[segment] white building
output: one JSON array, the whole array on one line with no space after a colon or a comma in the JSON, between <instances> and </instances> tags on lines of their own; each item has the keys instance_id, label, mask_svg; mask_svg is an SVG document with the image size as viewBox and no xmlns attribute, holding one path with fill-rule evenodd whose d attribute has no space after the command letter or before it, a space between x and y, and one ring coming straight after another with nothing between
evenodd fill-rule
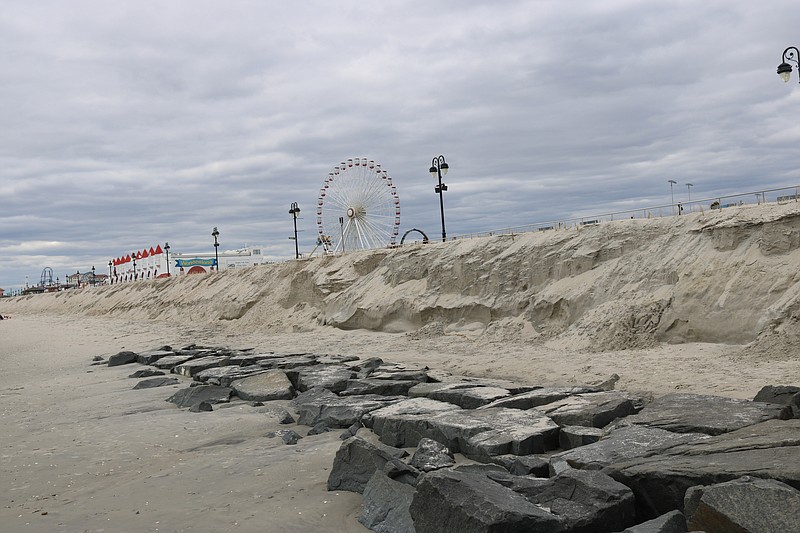
<instances>
[{"instance_id":1,"label":"white building","mask_svg":"<svg viewBox=\"0 0 800 533\"><path fill-rule=\"evenodd\" d=\"M173 253L159 246L147 248L124 255L111 261L111 276L110 280L112 284L167 277L176 275L209 273L216 267L216 254L212 252L186 253L186 252ZM262 255L263 246L249 246L242 249L219 252L219 269L239 268L257 265L270 262ZM166 260L169 255L169 266Z\"/></svg>"}]
</instances>

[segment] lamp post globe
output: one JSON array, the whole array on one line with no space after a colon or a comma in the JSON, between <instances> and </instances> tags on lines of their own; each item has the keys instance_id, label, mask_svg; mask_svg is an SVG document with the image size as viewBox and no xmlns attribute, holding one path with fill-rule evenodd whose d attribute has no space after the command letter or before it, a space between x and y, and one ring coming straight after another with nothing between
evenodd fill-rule
<instances>
[{"instance_id":1,"label":"lamp post globe","mask_svg":"<svg viewBox=\"0 0 800 533\"><path fill-rule=\"evenodd\" d=\"M782 55L782 63L777 68L777 73L784 82L789 82L793 69L790 63L794 63L800 70L800 51L797 47L791 46L785 49Z\"/></svg>"},{"instance_id":2,"label":"lamp post globe","mask_svg":"<svg viewBox=\"0 0 800 533\"><path fill-rule=\"evenodd\" d=\"M441 155L432 159L432 163L429 172L433 178L438 178L438 184L435 188L435 192L440 196L440 207L442 231L442 242L446 242L446 234L444 210L443 199L443 192L448 190L446 184L442 183L442 176L447 174L449 167L443 155Z\"/></svg>"}]
</instances>

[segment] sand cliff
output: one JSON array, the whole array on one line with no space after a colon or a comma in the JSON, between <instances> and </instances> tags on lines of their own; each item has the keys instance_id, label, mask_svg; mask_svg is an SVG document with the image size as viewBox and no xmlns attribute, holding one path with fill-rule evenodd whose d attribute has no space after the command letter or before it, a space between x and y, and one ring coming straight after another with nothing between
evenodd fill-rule
<instances>
[{"instance_id":1,"label":"sand cliff","mask_svg":"<svg viewBox=\"0 0 800 533\"><path fill-rule=\"evenodd\" d=\"M785 205L746 206L660 219L630 219L592 226L480 238L301 260L205 275L189 276L1 300L0 311L5 314L46 314L120 317L182 323L229 321L244 330L286 332L325 326L424 335L451 332L511 338L595 351L646 347L659 342L696 342L744 344L760 339L794 338L800 306L800 206L794 203Z\"/></svg>"}]
</instances>

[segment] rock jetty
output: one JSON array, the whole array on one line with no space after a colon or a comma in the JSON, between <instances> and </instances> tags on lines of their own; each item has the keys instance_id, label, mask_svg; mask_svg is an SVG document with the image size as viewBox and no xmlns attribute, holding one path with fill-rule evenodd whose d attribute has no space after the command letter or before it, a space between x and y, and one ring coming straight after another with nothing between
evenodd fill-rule
<instances>
[{"instance_id":1,"label":"rock jetty","mask_svg":"<svg viewBox=\"0 0 800 533\"><path fill-rule=\"evenodd\" d=\"M302 353L269 353L192 345L177 349L165 346L139 353L125 351L91 363L95 365L145 365L152 368L132 372L133 389L185 385L165 400L196 412L209 411L223 403L291 400L281 422L296 426L275 433L288 445L331 429L341 431L342 445L335 457L328 480L328 489L358 492L364 497L359 521L371 530L390 533L467 532L589 533L594 532L659 533L702 531L710 533L800 531L800 387L766 385L752 401L696 394L671 394L653 400L613 389L614 379L595 386L550 387L454 375L370 358Z\"/></svg>"}]
</instances>

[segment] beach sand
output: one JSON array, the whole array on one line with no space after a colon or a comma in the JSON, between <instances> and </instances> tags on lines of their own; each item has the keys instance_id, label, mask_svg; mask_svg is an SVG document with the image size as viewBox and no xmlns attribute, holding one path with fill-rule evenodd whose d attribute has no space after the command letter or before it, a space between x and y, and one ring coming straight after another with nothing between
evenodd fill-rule
<instances>
[{"instance_id":1,"label":"beach sand","mask_svg":"<svg viewBox=\"0 0 800 533\"><path fill-rule=\"evenodd\" d=\"M191 343L262 350L346 354L408 363L475 376L503 378L543 385L597 383L616 373L622 376L616 388L660 395L678 390L750 399L764 384L800 382L797 366L790 361L763 361L748 357L741 347L715 344L660 345L652 349L599 353L577 353L518 342L503 342L465 333L430 335L392 334L322 328L308 333L276 334L237 331L234 325L182 325L90 317L24 316L0 322L0 395L4 424L1 442L0 489L4 501L0 513L3 531L243 531L367 531L356 520L361 504L360 494L326 491L327 477L340 442L339 431L304 438L294 447L265 435L280 428L276 412L287 402L272 402L262 409L240 402L206 413L192 413L164 401L180 386L132 390L136 380L126 377L142 366L89 366L95 355L106 357L121 350L141 351L167 344L180 346ZM289 425L305 436L307 427Z\"/></svg>"}]
</instances>

